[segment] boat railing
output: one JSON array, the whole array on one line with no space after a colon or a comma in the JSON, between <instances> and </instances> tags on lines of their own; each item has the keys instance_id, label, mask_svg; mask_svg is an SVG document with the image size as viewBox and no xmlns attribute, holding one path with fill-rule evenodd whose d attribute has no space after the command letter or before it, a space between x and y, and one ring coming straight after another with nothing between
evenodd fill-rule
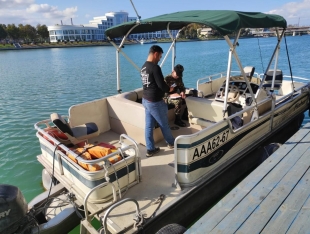
<instances>
[{"instance_id":1,"label":"boat railing","mask_svg":"<svg viewBox=\"0 0 310 234\"><path fill-rule=\"evenodd\" d=\"M296 76L292 76L292 77L289 75L283 75L283 78L286 78L286 80L291 80L291 78L299 80L308 81L310 81L309 79L302 77ZM257 76L261 79L262 79L264 75L264 73L261 73Z\"/></svg>"},{"instance_id":2,"label":"boat railing","mask_svg":"<svg viewBox=\"0 0 310 234\"><path fill-rule=\"evenodd\" d=\"M134 155L136 159L135 162L137 170L136 171L136 179L139 184L141 175L140 164L140 154L138 146L136 142L130 137L125 134L121 134L119 142L121 146L117 151L113 152L106 156L98 159L91 159L93 160L84 159L77 154L57 139L50 135L39 126L45 125L47 128L51 128L49 119L47 119L36 123L34 126L37 131L37 137L44 136L45 140L49 142L53 142L55 148L60 149L57 151L61 151L56 155L61 155L61 157L68 158L66 154L70 154L75 156L75 159L78 159L79 162L89 165L99 164L105 167L110 167L111 164L108 159L120 154L125 161L126 159L124 155L129 155L126 153L131 151L130 156ZM124 140L128 140L131 144L127 145L124 142Z\"/></svg>"},{"instance_id":3,"label":"boat railing","mask_svg":"<svg viewBox=\"0 0 310 234\"><path fill-rule=\"evenodd\" d=\"M259 117L266 115L270 113L270 111L267 111L264 114L263 112L260 116L256 109L257 108L254 104L254 106L247 106L242 110L234 114L229 116L226 120L229 126L230 132L232 133L236 133L244 129L244 127L251 123L253 123L253 121L256 121L260 119ZM232 120L236 117L238 117L242 116L242 115L247 112L248 113L254 113L251 115L256 115L255 117L251 117L251 121L248 123L247 123L239 128L234 129L232 124ZM260 106L268 103L269 101L270 103L270 98L272 98L274 97L270 97L266 99L265 99L258 103L257 102L257 106ZM271 108L270 110L273 108L271 106Z\"/></svg>"},{"instance_id":4,"label":"boat railing","mask_svg":"<svg viewBox=\"0 0 310 234\"><path fill-rule=\"evenodd\" d=\"M293 97L294 93L297 92L301 91L302 92L308 92L309 87L310 88L308 84L304 83L306 84L298 88L296 88L291 92L280 98L277 98L276 102L276 106L277 105L286 100L290 97ZM306 87L306 91L305 89Z\"/></svg>"},{"instance_id":5,"label":"boat railing","mask_svg":"<svg viewBox=\"0 0 310 234\"><path fill-rule=\"evenodd\" d=\"M306 81L310 81L309 79L301 77L295 76L293 76L293 79L301 80ZM283 75L283 78L291 79L291 76L285 75Z\"/></svg>"},{"instance_id":6,"label":"boat railing","mask_svg":"<svg viewBox=\"0 0 310 234\"><path fill-rule=\"evenodd\" d=\"M230 127L230 131L233 133L235 133L240 131L245 128L242 127L249 125L248 124L250 123L248 123L237 129L233 129L231 121L236 117L239 116L239 117L243 115L245 112L250 113L254 112L256 108L256 106L254 105L252 106L247 106L245 107L240 111L232 115L231 115L224 119L224 118L222 119L227 121ZM286 100L291 97L294 92L302 91L302 93L306 85L305 83L305 85L296 89L290 93L278 99L277 99L273 102L275 106L270 108L273 109L274 109L277 104L282 102L282 101ZM270 98L267 98L257 103L257 106L260 106L265 104L268 102L270 102ZM202 129L199 133L195 133L187 136L181 136L184 137L192 137L200 134L205 131L208 131L208 128L204 128L206 129ZM257 116L257 118L251 118L251 122L258 120L260 116L263 116L270 113L270 111L266 111L266 112L262 114ZM218 121L216 124L215 122L212 126L216 127L216 125L220 124ZM271 96L271 98L276 98L273 96ZM308 92L306 89L304 92Z\"/></svg>"},{"instance_id":7,"label":"boat railing","mask_svg":"<svg viewBox=\"0 0 310 234\"><path fill-rule=\"evenodd\" d=\"M199 85L203 83L211 82L214 78L215 79L221 78L227 75L226 74L225 72L222 72L218 73L208 76L198 79L196 83L197 90L199 90Z\"/></svg>"},{"instance_id":8,"label":"boat railing","mask_svg":"<svg viewBox=\"0 0 310 234\"><path fill-rule=\"evenodd\" d=\"M204 93L201 89L200 91L201 85L205 84L210 83L214 80L215 80L226 77L227 74L226 71L224 72L222 72L211 75L198 79L196 83L196 88L198 92L199 93L201 94L200 97L204 97ZM240 71L231 71L231 77L239 77L241 76ZM253 76L258 77L261 75L255 72ZM217 85L219 85L218 83Z\"/></svg>"},{"instance_id":9,"label":"boat railing","mask_svg":"<svg viewBox=\"0 0 310 234\"><path fill-rule=\"evenodd\" d=\"M222 72L211 75L198 79L196 83L197 85L197 90L199 86L199 84L200 84L212 81L212 80L224 77L226 77L227 73L225 70L224 72ZM237 76L241 74L241 72L239 71L231 71L231 76ZM256 72L255 72L253 76L261 77L264 74L260 74Z\"/></svg>"},{"instance_id":10,"label":"boat railing","mask_svg":"<svg viewBox=\"0 0 310 234\"><path fill-rule=\"evenodd\" d=\"M104 215L102 219L101 217L101 222L103 227L103 231L101 228L100 233L109 233L107 227L108 216L111 212L113 210L117 207L123 204L128 202L132 202L135 204L136 208L136 215L135 213L137 220L141 216L141 212L140 210L139 203L134 199L130 198L126 198L114 204L106 210L105 214ZM90 222L92 218L95 214L88 215L87 210L85 207L85 217L82 221L81 219L81 228L80 232L81 234L92 233L99 233L98 231L94 229ZM84 205L88 204L87 203L87 199L84 200ZM102 212L102 210L99 210L96 214L100 212ZM100 186L101 185L97 186L99 188Z\"/></svg>"}]
</instances>

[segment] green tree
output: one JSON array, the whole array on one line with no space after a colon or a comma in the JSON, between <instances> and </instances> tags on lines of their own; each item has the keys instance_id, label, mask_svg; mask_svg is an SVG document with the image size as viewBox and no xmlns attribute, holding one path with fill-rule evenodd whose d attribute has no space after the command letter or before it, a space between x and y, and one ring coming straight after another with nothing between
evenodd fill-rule
<instances>
[{"instance_id":1,"label":"green tree","mask_svg":"<svg viewBox=\"0 0 310 234\"><path fill-rule=\"evenodd\" d=\"M39 37L41 40L45 40L49 38L49 34L48 29L46 25L42 25L38 24L36 28L37 29L37 33Z\"/></svg>"},{"instance_id":2,"label":"green tree","mask_svg":"<svg viewBox=\"0 0 310 234\"><path fill-rule=\"evenodd\" d=\"M197 29L203 27L201 24L193 23L188 25L187 26L183 31L185 33L181 35L184 37L189 38L197 38Z\"/></svg>"},{"instance_id":3,"label":"green tree","mask_svg":"<svg viewBox=\"0 0 310 234\"><path fill-rule=\"evenodd\" d=\"M19 24L18 26L19 32L19 38L24 39L22 40L26 40L26 33L24 27L24 25L23 24Z\"/></svg>"},{"instance_id":4,"label":"green tree","mask_svg":"<svg viewBox=\"0 0 310 234\"><path fill-rule=\"evenodd\" d=\"M14 40L19 39L20 37L20 33L19 28L14 25L16 24L8 24L7 27L7 33L9 36L10 37Z\"/></svg>"},{"instance_id":5,"label":"green tree","mask_svg":"<svg viewBox=\"0 0 310 234\"><path fill-rule=\"evenodd\" d=\"M19 26L20 33L20 37L27 41L31 41L35 40L37 36L37 32L36 28L28 24L24 25L22 24L17 25Z\"/></svg>"},{"instance_id":6,"label":"green tree","mask_svg":"<svg viewBox=\"0 0 310 234\"><path fill-rule=\"evenodd\" d=\"M0 24L0 40L5 39L7 36L8 35L6 31L6 26L4 24Z\"/></svg>"}]
</instances>

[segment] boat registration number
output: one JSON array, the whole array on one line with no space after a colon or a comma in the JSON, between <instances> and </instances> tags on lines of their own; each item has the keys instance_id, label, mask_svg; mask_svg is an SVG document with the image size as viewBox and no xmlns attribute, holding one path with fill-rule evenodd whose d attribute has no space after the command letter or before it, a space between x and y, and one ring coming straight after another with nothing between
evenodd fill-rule
<instances>
[{"instance_id":1,"label":"boat registration number","mask_svg":"<svg viewBox=\"0 0 310 234\"><path fill-rule=\"evenodd\" d=\"M196 148L195 148L192 159L193 161L196 157L200 158L202 156L204 156L212 152L222 145L228 140L229 134L229 129L227 129L204 143L204 144L199 146Z\"/></svg>"}]
</instances>

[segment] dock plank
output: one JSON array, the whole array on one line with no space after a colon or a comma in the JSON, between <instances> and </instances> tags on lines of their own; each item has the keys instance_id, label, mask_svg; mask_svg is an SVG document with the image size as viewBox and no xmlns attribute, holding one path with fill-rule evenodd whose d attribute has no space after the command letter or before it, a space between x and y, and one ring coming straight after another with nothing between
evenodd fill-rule
<instances>
[{"instance_id":1,"label":"dock plank","mask_svg":"<svg viewBox=\"0 0 310 234\"><path fill-rule=\"evenodd\" d=\"M295 134L284 144L269 158L255 170L251 174L251 176L246 178L227 195L219 202L189 229L186 233L206 233L210 232L240 203L243 199L248 194L263 180L267 173L268 175L278 163L283 160L283 157L294 149L299 142L300 142L308 135L309 131L310 124L307 125L297 133ZM231 229L227 232L231 233Z\"/></svg>"},{"instance_id":2,"label":"dock plank","mask_svg":"<svg viewBox=\"0 0 310 234\"><path fill-rule=\"evenodd\" d=\"M302 208L308 197L310 193L310 185L309 187L310 179L310 171L307 164L308 169L304 175L298 183L292 192L278 209L276 213L273 216L268 222L266 226L261 233L284 233L288 230L290 226L294 221L299 212ZM307 157L310 158L310 149L304 154L308 154Z\"/></svg>"},{"instance_id":3,"label":"dock plank","mask_svg":"<svg viewBox=\"0 0 310 234\"><path fill-rule=\"evenodd\" d=\"M307 200L300 211L299 212L297 216L287 232L288 234L305 233L309 233L310 227L310 221L309 223L310 217L310 195L309 195Z\"/></svg>"},{"instance_id":4,"label":"dock plank","mask_svg":"<svg viewBox=\"0 0 310 234\"><path fill-rule=\"evenodd\" d=\"M287 199L298 183L304 175L308 168L310 164L310 150L308 149L297 162L288 172L277 184L273 189L266 197L256 208L250 216L246 220L238 230L236 233L245 233L252 232L257 233L261 232L269 221L278 210L279 209L285 211L288 207L284 205L285 199ZM282 224L280 220L281 225L277 227L273 224L269 223L271 225L264 233L284 233L288 229L287 225L290 223L283 223ZM305 201L307 197L305 199L296 201L290 205L296 206L296 203L300 203L300 208ZM272 225L274 230L276 231L270 231ZM277 229L284 229L284 231L277 231ZM297 191L299 196L300 191ZM267 181L263 183L266 184ZM274 178L270 178L271 180ZM277 180L274 181L277 182ZM296 195L296 193L293 194Z\"/></svg>"},{"instance_id":5,"label":"dock plank","mask_svg":"<svg viewBox=\"0 0 310 234\"><path fill-rule=\"evenodd\" d=\"M285 157L276 165L277 169L269 171L269 173L250 191L230 213L228 217L227 215L210 233L227 233L236 232L243 223L261 203L270 193L277 185L280 180L286 175L300 158L303 153L307 150L308 146L307 144L297 144L289 153L296 156L292 157ZM308 134L299 142L310 142L310 134ZM247 178L254 179L253 175L251 175Z\"/></svg>"}]
</instances>

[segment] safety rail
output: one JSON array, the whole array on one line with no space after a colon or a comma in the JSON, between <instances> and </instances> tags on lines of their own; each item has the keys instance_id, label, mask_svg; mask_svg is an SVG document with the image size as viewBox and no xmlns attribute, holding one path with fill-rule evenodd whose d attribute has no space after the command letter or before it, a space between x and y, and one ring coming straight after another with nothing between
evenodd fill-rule
<instances>
[{"instance_id":1,"label":"safety rail","mask_svg":"<svg viewBox=\"0 0 310 234\"><path fill-rule=\"evenodd\" d=\"M112 210L121 205L128 202L133 202L136 206L136 217L138 217L141 213L138 202L134 199L130 198L126 198L116 203L108 208L105 213L103 217L101 220L103 228L98 231L91 225L90 221L90 218L92 217L85 213L85 217L82 221L81 219L81 225L80 234L87 234L91 233L92 234L96 234L100 233L101 234L105 234L109 233L107 228L107 224L108 216ZM119 233L120 230L116 232ZM98 188L100 186L99 184Z\"/></svg>"},{"instance_id":2,"label":"safety rail","mask_svg":"<svg viewBox=\"0 0 310 234\"><path fill-rule=\"evenodd\" d=\"M196 83L197 89L198 91L199 89L199 84L210 82L211 82L213 78L217 79L226 76L226 72L221 72L219 73L218 73L208 76L198 79Z\"/></svg>"},{"instance_id":3,"label":"safety rail","mask_svg":"<svg viewBox=\"0 0 310 234\"><path fill-rule=\"evenodd\" d=\"M199 85L203 83L211 82L214 78L215 79L221 78L226 76L227 72L227 71L223 72L222 72L211 75L198 79L196 83L197 89L198 90ZM231 71L231 76L235 76L240 75L241 72L239 71ZM256 72L252 75L255 76L259 77L263 74L256 73Z\"/></svg>"},{"instance_id":4,"label":"safety rail","mask_svg":"<svg viewBox=\"0 0 310 234\"><path fill-rule=\"evenodd\" d=\"M242 116L243 113L250 111L250 112L255 111L256 106L248 106L243 109L243 110L236 113L226 118L227 123L228 122L230 128L230 132L235 133L243 129L243 125L242 127L237 129L233 129L232 126L231 120L236 117L239 116L239 117ZM293 90L292 92L278 99L274 99L276 98L273 96L272 97L273 100L271 110L274 111L276 106L279 107L281 107L279 105L285 100L289 99L287 98L292 98L292 94L295 92ZM268 111L261 115L259 115L257 112L257 117L252 119L251 122L258 120L260 116L264 116L265 115L271 112L269 111ZM268 102L271 99L265 99L258 103L256 104L259 106ZM301 90L303 92L303 88L304 89L309 86L307 86L306 83L304 86L300 87L295 90L297 92ZM308 90L305 90L304 92L308 92ZM245 126L248 124L244 125Z\"/></svg>"},{"instance_id":5,"label":"safety rail","mask_svg":"<svg viewBox=\"0 0 310 234\"><path fill-rule=\"evenodd\" d=\"M297 76L292 76L293 79L297 79L301 80L310 81L310 79L305 78ZM291 80L291 76L289 75L284 75L283 73L283 78L287 78L287 80ZM259 76L258 77L261 79L263 78L264 74L265 73L261 73L257 75Z\"/></svg>"},{"instance_id":6,"label":"safety rail","mask_svg":"<svg viewBox=\"0 0 310 234\"><path fill-rule=\"evenodd\" d=\"M254 106L248 106L246 107L242 110L226 118L226 120L229 126L231 133L235 133L241 131L239 130L245 129L242 127L246 126L252 122L255 121L259 120L259 117L263 116L271 112L269 110L261 115L259 115L256 109L256 108L255 104ZM235 117L239 117L241 116L246 112L250 112L254 114L255 116L254 118L252 117L250 122L246 124L239 128L235 129L233 129L231 120L235 118ZM270 101L270 99L268 98L258 103L257 106L262 105Z\"/></svg>"},{"instance_id":7,"label":"safety rail","mask_svg":"<svg viewBox=\"0 0 310 234\"><path fill-rule=\"evenodd\" d=\"M107 226L107 219L110 212L115 208L127 202L131 202L135 203L136 207L136 217L138 217L141 212L140 211L139 205L137 201L135 199L129 198L125 198L127 199L124 199L113 205L106 211L102 220L104 231L104 233L108 233Z\"/></svg>"},{"instance_id":8,"label":"safety rail","mask_svg":"<svg viewBox=\"0 0 310 234\"><path fill-rule=\"evenodd\" d=\"M55 138L50 135L38 126L44 124L48 127L52 127L49 124L50 120L44 120L35 124L34 126L37 131L37 137L39 137L39 133L47 140L54 142L54 146L60 148L65 152L70 154L75 157L74 158L74 159L78 159L78 161L88 165L91 165L100 163L104 165L110 165L108 159L116 155L122 154L126 151L130 150L134 150L134 154L138 159L140 155L138 146L136 142L130 137L124 134L120 134L120 144L124 143L124 139L126 139L132 143L134 145L122 145L121 149L111 153L108 155L104 157L97 159L90 160L84 159L79 155L74 152ZM59 153L63 156L61 157L67 157L64 153L60 151ZM138 182L141 178L137 175L136 175ZM140 163L137 160L136 163Z\"/></svg>"}]
</instances>

